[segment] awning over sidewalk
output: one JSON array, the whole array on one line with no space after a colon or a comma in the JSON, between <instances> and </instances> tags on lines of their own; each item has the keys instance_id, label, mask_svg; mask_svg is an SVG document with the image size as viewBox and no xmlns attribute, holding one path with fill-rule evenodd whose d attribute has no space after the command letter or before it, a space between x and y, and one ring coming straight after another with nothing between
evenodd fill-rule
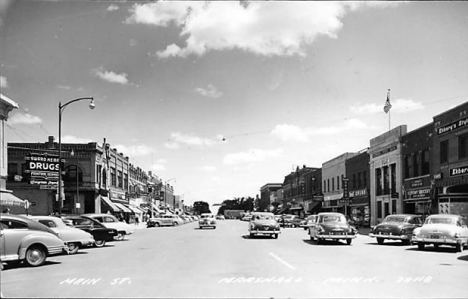
<instances>
[{"instance_id":1,"label":"awning over sidewalk","mask_svg":"<svg viewBox=\"0 0 468 299\"><path fill-rule=\"evenodd\" d=\"M18 206L25 207L26 205L26 201L19 198L14 195L10 192L6 190L1 190L0 193L0 205L3 206Z\"/></svg>"},{"instance_id":2,"label":"awning over sidewalk","mask_svg":"<svg viewBox=\"0 0 468 299\"><path fill-rule=\"evenodd\" d=\"M111 208L112 211L117 212L121 212L121 209L116 205L107 197L99 195L98 198L100 198L102 204L103 201L107 206Z\"/></svg>"},{"instance_id":3,"label":"awning over sidewalk","mask_svg":"<svg viewBox=\"0 0 468 299\"><path fill-rule=\"evenodd\" d=\"M139 209L136 207L129 205L123 205L127 207L135 213L140 214L144 213L144 211L143 211L140 209Z\"/></svg>"},{"instance_id":4,"label":"awning over sidewalk","mask_svg":"<svg viewBox=\"0 0 468 299\"><path fill-rule=\"evenodd\" d=\"M133 211L121 203L113 202L119 209L126 213L133 213Z\"/></svg>"}]
</instances>

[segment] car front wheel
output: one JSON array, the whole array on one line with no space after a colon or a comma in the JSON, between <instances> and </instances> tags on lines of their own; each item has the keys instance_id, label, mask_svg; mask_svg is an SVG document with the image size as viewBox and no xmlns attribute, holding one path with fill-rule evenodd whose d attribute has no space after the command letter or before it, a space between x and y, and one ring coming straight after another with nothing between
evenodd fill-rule
<instances>
[{"instance_id":1,"label":"car front wheel","mask_svg":"<svg viewBox=\"0 0 468 299\"><path fill-rule=\"evenodd\" d=\"M68 246L69 254L76 254L78 252L79 248L79 244L77 243L68 243L67 246Z\"/></svg>"},{"instance_id":2,"label":"car front wheel","mask_svg":"<svg viewBox=\"0 0 468 299\"><path fill-rule=\"evenodd\" d=\"M124 239L125 235L123 232L118 232L117 236L115 236L115 240L120 241L122 241Z\"/></svg>"},{"instance_id":3,"label":"car front wheel","mask_svg":"<svg viewBox=\"0 0 468 299\"><path fill-rule=\"evenodd\" d=\"M36 267L43 265L46 261L47 255L46 251L42 248L38 246L33 246L29 248L28 248L26 252L25 261L29 266Z\"/></svg>"},{"instance_id":4,"label":"car front wheel","mask_svg":"<svg viewBox=\"0 0 468 299\"><path fill-rule=\"evenodd\" d=\"M346 241L347 245L351 245L352 241L352 239L347 239Z\"/></svg>"},{"instance_id":5,"label":"car front wheel","mask_svg":"<svg viewBox=\"0 0 468 299\"><path fill-rule=\"evenodd\" d=\"M421 242L419 243L418 244L418 249L420 250L424 250L425 246L425 244Z\"/></svg>"},{"instance_id":6,"label":"car front wheel","mask_svg":"<svg viewBox=\"0 0 468 299\"><path fill-rule=\"evenodd\" d=\"M104 247L106 243L106 241L104 240L95 240L95 244L94 245L99 248L100 247Z\"/></svg>"}]
</instances>

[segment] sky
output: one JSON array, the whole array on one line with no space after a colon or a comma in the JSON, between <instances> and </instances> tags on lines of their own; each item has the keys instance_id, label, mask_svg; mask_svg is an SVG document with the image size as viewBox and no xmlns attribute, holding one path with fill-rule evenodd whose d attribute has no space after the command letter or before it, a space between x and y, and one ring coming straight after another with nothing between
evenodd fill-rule
<instances>
[{"instance_id":1,"label":"sky","mask_svg":"<svg viewBox=\"0 0 468 299\"><path fill-rule=\"evenodd\" d=\"M0 92L19 104L19 108L10 113L5 134L8 142L46 142L49 135L58 139L58 105L81 97L94 97L96 108L91 111L85 101L75 102L64 109L62 121L62 143L107 142L128 157L132 164L153 173L170 184L187 205L200 200L212 204L239 197L256 196L266 183L283 183L284 177L299 167L316 167L346 152L357 152L368 147L370 140L399 125L408 125L408 132L432 122L433 117L468 100L468 1L418 2L396 2L240 1L205 2L197 1L7 1L0 2ZM392 108L388 114L382 111L389 91Z\"/></svg>"}]
</instances>

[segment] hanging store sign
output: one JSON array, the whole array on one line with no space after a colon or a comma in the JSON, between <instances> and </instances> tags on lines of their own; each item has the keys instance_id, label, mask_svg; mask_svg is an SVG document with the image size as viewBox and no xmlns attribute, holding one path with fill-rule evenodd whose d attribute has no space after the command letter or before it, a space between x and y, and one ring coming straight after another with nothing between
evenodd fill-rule
<instances>
[{"instance_id":1,"label":"hanging store sign","mask_svg":"<svg viewBox=\"0 0 468 299\"><path fill-rule=\"evenodd\" d=\"M26 162L26 166L25 173L29 173L30 177L29 183L34 185L49 186L52 188L53 185L57 186L59 177L59 172L60 168L59 157L54 155L44 154L37 154L33 153L25 157ZM62 162L63 165L63 159Z\"/></svg>"},{"instance_id":2,"label":"hanging store sign","mask_svg":"<svg viewBox=\"0 0 468 299\"><path fill-rule=\"evenodd\" d=\"M407 196L407 199L409 199L424 198L429 197L431 190L431 188L423 188L421 189L415 189L409 190L406 192Z\"/></svg>"}]
</instances>

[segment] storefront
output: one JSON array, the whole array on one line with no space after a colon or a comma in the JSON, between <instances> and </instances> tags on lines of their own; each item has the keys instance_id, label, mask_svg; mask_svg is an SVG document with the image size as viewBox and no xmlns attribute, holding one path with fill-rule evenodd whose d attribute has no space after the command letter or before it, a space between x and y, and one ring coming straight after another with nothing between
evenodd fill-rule
<instances>
[{"instance_id":1,"label":"storefront","mask_svg":"<svg viewBox=\"0 0 468 299\"><path fill-rule=\"evenodd\" d=\"M362 227L366 227L370 226L370 199L368 189L361 189L359 190L355 190L349 191L350 200L348 214L351 220L353 220L357 225Z\"/></svg>"},{"instance_id":2,"label":"storefront","mask_svg":"<svg viewBox=\"0 0 468 299\"><path fill-rule=\"evenodd\" d=\"M430 214L431 208L431 199L432 189L431 185L430 176L426 176L418 178L404 180L404 212L408 214L417 214L423 216L423 219Z\"/></svg>"}]
</instances>

